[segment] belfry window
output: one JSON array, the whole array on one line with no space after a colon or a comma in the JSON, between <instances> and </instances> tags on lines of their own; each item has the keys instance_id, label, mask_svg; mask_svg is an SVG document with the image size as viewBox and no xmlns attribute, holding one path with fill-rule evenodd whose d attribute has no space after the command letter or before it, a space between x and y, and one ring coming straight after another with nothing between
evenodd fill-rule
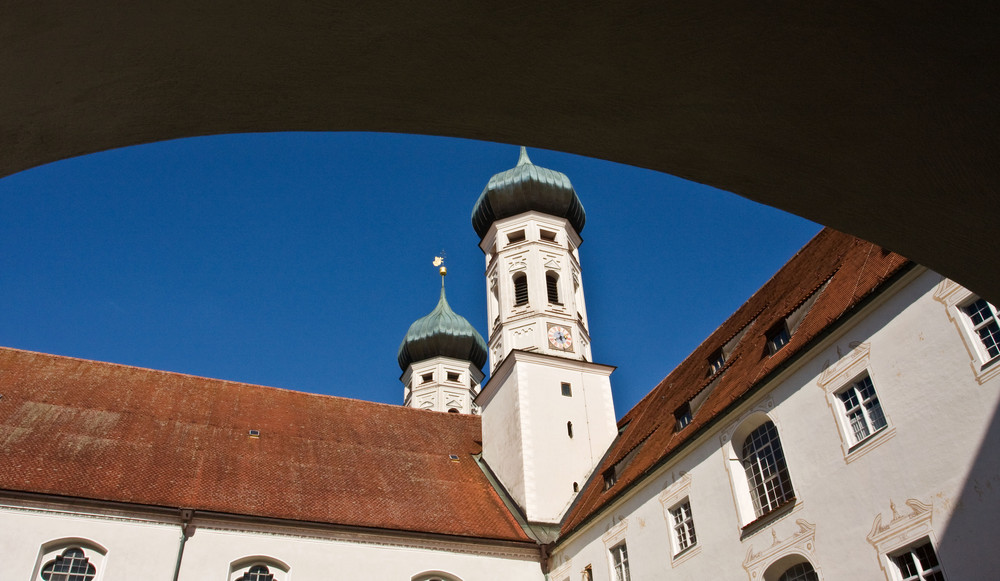
<instances>
[{"instance_id":1,"label":"belfry window","mask_svg":"<svg viewBox=\"0 0 1000 581\"><path fill-rule=\"evenodd\" d=\"M514 306L520 306L528 304L528 285L527 276L523 273L519 273L514 276L513 280L514 288Z\"/></svg>"},{"instance_id":2,"label":"belfry window","mask_svg":"<svg viewBox=\"0 0 1000 581\"><path fill-rule=\"evenodd\" d=\"M559 298L558 280L559 280L558 274L551 271L546 273L546 285L548 302L552 304L561 304Z\"/></svg>"}]
</instances>

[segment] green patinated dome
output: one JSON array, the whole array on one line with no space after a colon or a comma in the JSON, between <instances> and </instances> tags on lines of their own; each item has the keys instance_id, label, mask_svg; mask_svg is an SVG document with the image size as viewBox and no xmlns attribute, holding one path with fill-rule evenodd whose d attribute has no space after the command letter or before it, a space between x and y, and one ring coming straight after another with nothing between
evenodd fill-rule
<instances>
[{"instance_id":1,"label":"green patinated dome","mask_svg":"<svg viewBox=\"0 0 1000 581\"><path fill-rule=\"evenodd\" d=\"M568 177L563 173L533 165L523 146L516 167L492 176L476 203L472 215L472 224L481 240L495 221L531 210L566 218L578 233L582 232L586 218L584 209Z\"/></svg>"},{"instance_id":2,"label":"green patinated dome","mask_svg":"<svg viewBox=\"0 0 1000 581\"><path fill-rule=\"evenodd\" d=\"M439 302L432 312L412 323L399 348L398 355L398 363L404 372L412 362L443 356L471 362L480 370L487 361L487 346L483 338L473 326L463 317L452 311L445 297L445 290L442 284Z\"/></svg>"}]
</instances>

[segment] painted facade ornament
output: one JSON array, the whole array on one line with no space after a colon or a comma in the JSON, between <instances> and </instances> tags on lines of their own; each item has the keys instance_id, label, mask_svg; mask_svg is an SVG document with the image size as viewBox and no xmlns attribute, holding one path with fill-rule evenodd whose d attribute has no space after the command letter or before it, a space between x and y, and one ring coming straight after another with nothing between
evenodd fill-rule
<instances>
[{"instance_id":1,"label":"painted facade ornament","mask_svg":"<svg viewBox=\"0 0 1000 581\"><path fill-rule=\"evenodd\" d=\"M752 544L748 549L743 565L751 581L761 581L764 571L772 564L784 557L795 554L801 555L811 562L815 564L815 533L816 525L803 519L797 519L795 523L798 529L782 540L779 536L776 528L771 529L771 544L760 551L755 551Z\"/></svg>"}]
</instances>

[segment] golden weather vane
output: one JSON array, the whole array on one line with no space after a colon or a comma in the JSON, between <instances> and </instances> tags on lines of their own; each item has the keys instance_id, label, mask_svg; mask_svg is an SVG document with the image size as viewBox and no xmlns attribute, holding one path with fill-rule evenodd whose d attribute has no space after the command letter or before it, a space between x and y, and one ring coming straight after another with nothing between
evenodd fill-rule
<instances>
[{"instance_id":1,"label":"golden weather vane","mask_svg":"<svg viewBox=\"0 0 1000 581\"><path fill-rule=\"evenodd\" d=\"M446 254L442 249L441 256L435 256L434 259L433 264L435 267L439 267L439 272L442 276L446 276L447 272L447 268L443 265L446 255Z\"/></svg>"}]
</instances>

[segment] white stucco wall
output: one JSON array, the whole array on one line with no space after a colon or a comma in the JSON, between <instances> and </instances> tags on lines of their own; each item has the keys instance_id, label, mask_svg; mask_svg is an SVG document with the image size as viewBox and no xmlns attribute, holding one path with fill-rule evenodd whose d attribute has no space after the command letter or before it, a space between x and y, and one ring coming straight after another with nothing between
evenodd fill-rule
<instances>
[{"instance_id":1,"label":"white stucco wall","mask_svg":"<svg viewBox=\"0 0 1000 581\"><path fill-rule=\"evenodd\" d=\"M484 458L516 502L523 508L530 522L558 523L575 496L573 482L581 488L617 433L609 376L613 368L595 364L527 353L516 352L511 354L496 376L490 380L478 402L483 406ZM570 385L572 396L563 396L561 387L564 382ZM569 437L568 422L573 424L573 436Z\"/></svg>"},{"instance_id":2,"label":"white stucco wall","mask_svg":"<svg viewBox=\"0 0 1000 581\"><path fill-rule=\"evenodd\" d=\"M1000 554L994 550L996 517L1000 516L1000 457L993 449L1000 441L1000 423L996 418L1000 378L980 383L970 367L971 355L943 303L932 298L943 278L926 271L865 316L825 340L813 354L720 423L648 481L556 549L552 562L561 578L576 579L589 563L597 581L611 579L608 545L602 537L624 527L632 579L760 579L769 564L793 552L807 557L822 579L888 579L885 552L929 535L949 579L985 579L1000 566ZM797 500L792 510L743 537L733 482L746 476L728 471L724 440L740 416L756 410L766 413L777 425ZM890 425L847 455L834 401L821 383L867 348L867 367ZM688 495L699 543L675 559L671 547L670 527L661 498L673 501ZM879 514L884 532L871 534ZM838 379L848 383L850 369Z\"/></svg>"},{"instance_id":3,"label":"white stucco wall","mask_svg":"<svg viewBox=\"0 0 1000 581\"><path fill-rule=\"evenodd\" d=\"M461 581L489 581L499 578L535 581L543 580L537 550L532 547L512 547L507 545L359 533L291 529L249 524L245 528L229 523L198 521L193 535L186 541L179 579L183 581L229 580L233 564L249 559L286 565L287 571L275 576L282 581L341 578L408 581L421 572L436 571ZM97 569L96 581L172 580L181 536L179 525L120 513L89 511L85 514L73 514L71 509L16 507L9 501L0 510L0 552L5 558L4 581L38 579L40 553L47 543L62 539L62 546L83 546ZM97 545L105 551L103 557L87 547Z\"/></svg>"}]
</instances>

